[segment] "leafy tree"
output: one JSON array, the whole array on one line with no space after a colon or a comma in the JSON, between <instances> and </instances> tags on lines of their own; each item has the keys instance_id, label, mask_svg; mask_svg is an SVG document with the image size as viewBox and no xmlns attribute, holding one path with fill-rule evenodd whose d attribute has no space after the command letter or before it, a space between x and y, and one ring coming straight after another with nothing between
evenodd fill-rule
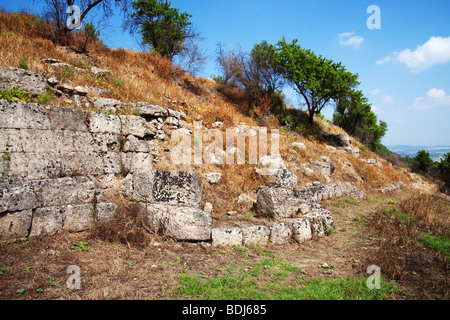
<instances>
[{"instance_id":1,"label":"leafy tree","mask_svg":"<svg viewBox=\"0 0 450 320\"><path fill-rule=\"evenodd\" d=\"M336 101L348 95L355 86L359 84L357 81L358 76L347 71L341 63L335 63L331 60L316 55L313 51L303 48L298 44L296 39L290 44L283 38L278 44L278 48L276 57L276 61L280 71L284 76L293 86L296 91L302 96L306 103L309 115L309 123L312 124L314 115L320 113L325 106L332 101Z\"/></svg>"},{"instance_id":2,"label":"leafy tree","mask_svg":"<svg viewBox=\"0 0 450 320\"><path fill-rule=\"evenodd\" d=\"M151 49L172 60L175 55L179 54L182 50L186 39L198 36L188 27L192 24L189 20L192 16L187 13L180 13L178 8L172 8L170 1L160 0L135 0L132 6L135 11L130 16L124 27L129 29L131 33L139 32L142 36L142 41L143 45L148 45Z\"/></svg>"},{"instance_id":3,"label":"leafy tree","mask_svg":"<svg viewBox=\"0 0 450 320\"><path fill-rule=\"evenodd\" d=\"M278 68L276 62L276 47L265 40L260 43L255 44L250 53L250 59L249 68L253 78L257 82L259 87L268 92L273 93L280 89L284 83L282 75L278 72Z\"/></svg>"},{"instance_id":4,"label":"leafy tree","mask_svg":"<svg viewBox=\"0 0 450 320\"><path fill-rule=\"evenodd\" d=\"M430 154L424 150L420 150L417 154L414 159L415 165L419 171L426 172L433 166L434 163L430 156Z\"/></svg>"},{"instance_id":5,"label":"leafy tree","mask_svg":"<svg viewBox=\"0 0 450 320\"><path fill-rule=\"evenodd\" d=\"M354 91L349 95L342 98L337 101L336 108L333 117L333 123L342 128L348 133L356 138L363 143L369 146L373 150L377 150L383 147L381 144L381 139L385 134L387 130L387 123L383 121L377 122L377 118L375 114L372 110L367 98L363 96L362 91Z\"/></svg>"}]
</instances>

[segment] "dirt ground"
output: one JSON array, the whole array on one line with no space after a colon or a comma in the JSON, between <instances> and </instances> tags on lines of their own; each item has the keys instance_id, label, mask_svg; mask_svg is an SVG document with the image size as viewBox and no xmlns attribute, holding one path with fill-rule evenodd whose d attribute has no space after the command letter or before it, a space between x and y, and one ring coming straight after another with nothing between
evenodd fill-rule
<instances>
[{"instance_id":1,"label":"dirt ground","mask_svg":"<svg viewBox=\"0 0 450 320\"><path fill-rule=\"evenodd\" d=\"M332 212L335 224L333 232L328 236L307 242L301 245L294 243L284 246L269 246L262 248L248 248L246 257L234 248L222 249L212 248L209 243L193 243L164 241L156 237L144 248L135 248L120 244L113 244L92 238L90 232L74 233L59 233L55 235L29 239L28 241L0 246L0 285L0 300L38 300L57 299L68 300L113 299L124 300L133 299L170 300L184 298L177 295L172 291L179 285L178 277L182 269L189 273L202 274L205 279L219 275L219 269L232 263L236 266L244 266L262 259L258 252L271 252L285 261L300 268L305 279L351 277L365 274L367 267L367 259L372 250L376 250L375 238L368 226L367 217L376 211L387 206L389 201L400 201L411 196L407 191L398 190L388 195L371 196L369 200L334 199L323 202L326 208ZM448 269L436 253L423 246L409 263L415 267L397 282L402 292L388 298L397 300L424 299L449 299ZM66 280L70 277L66 271L71 264L80 267L82 281L80 290L67 290ZM74 243L86 242L89 250L73 249ZM333 273L322 265L333 266Z\"/></svg>"}]
</instances>

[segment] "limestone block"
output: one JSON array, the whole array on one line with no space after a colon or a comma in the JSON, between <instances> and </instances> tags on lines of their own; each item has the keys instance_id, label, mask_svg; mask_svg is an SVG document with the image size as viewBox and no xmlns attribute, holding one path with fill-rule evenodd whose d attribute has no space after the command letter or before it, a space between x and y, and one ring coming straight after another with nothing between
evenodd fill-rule
<instances>
[{"instance_id":1,"label":"limestone block","mask_svg":"<svg viewBox=\"0 0 450 320\"><path fill-rule=\"evenodd\" d=\"M27 92L34 96L36 96L42 93L46 92L47 84L47 80L43 75L19 68L7 67L0 66L0 90L4 90L16 88Z\"/></svg>"},{"instance_id":2,"label":"limestone block","mask_svg":"<svg viewBox=\"0 0 450 320\"><path fill-rule=\"evenodd\" d=\"M120 134L121 130L121 122L119 116L109 115L99 112L90 112L90 132L95 133L95 132Z\"/></svg>"},{"instance_id":3,"label":"limestone block","mask_svg":"<svg viewBox=\"0 0 450 320\"><path fill-rule=\"evenodd\" d=\"M269 238L270 234L270 230L267 228L268 227L255 225L256 226L250 226L242 229L242 231L243 245L248 246L249 246L256 245L254 246L263 245L267 245Z\"/></svg>"},{"instance_id":4,"label":"limestone block","mask_svg":"<svg viewBox=\"0 0 450 320\"><path fill-rule=\"evenodd\" d=\"M33 213L30 235L32 237L37 236L43 234L51 234L56 232L62 229L64 224L64 218L63 209L57 206L51 207L39 208Z\"/></svg>"},{"instance_id":5,"label":"limestone block","mask_svg":"<svg viewBox=\"0 0 450 320\"><path fill-rule=\"evenodd\" d=\"M293 238L300 244L304 242L312 239L312 234L310 221L309 220L305 218L300 218L302 219L297 219L289 221L291 225L292 229Z\"/></svg>"},{"instance_id":6,"label":"limestone block","mask_svg":"<svg viewBox=\"0 0 450 320\"><path fill-rule=\"evenodd\" d=\"M154 157L152 154L145 152L126 152L121 154L122 167L125 172L132 173L139 171L151 170L153 166Z\"/></svg>"},{"instance_id":7,"label":"limestone block","mask_svg":"<svg viewBox=\"0 0 450 320\"><path fill-rule=\"evenodd\" d=\"M303 201L294 196L294 191L291 189L280 188L260 187L257 191L256 211L261 215L266 217L275 219L286 218L290 218L298 211L298 205Z\"/></svg>"},{"instance_id":8,"label":"limestone block","mask_svg":"<svg viewBox=\"0 0 450 320\"><path fill-rule=\"evenodd\" d=\"M160 106L156 105L154 105L144 102L138 102L137 105L138 110L140 115L141 116L145 118L156 118L161 117L166 118L168 115L168 111Z\"/></svg>"},{"instance_id":9,"label":"limestone block","mask_svg":"<svg viewBox=\"0 0 450 320\"><path fill-rule=\"evenodd\" d=\"M14 182L10 183L0 183L0 213L4 212L21 211L38 207L40 203L40 200L34 192L34 182Z\"/></svg>"},{"instance_id":10,"label":"limestone block","mask_svg":"<svg viewBox=\"0 0 450 320\"><path fill-rule=\"evenodd\" d=\"M242 230L239 228L212 228L212 247L221 247L238 246L242 245Z\"/></svg>"},{"instance_id":11,"label":"limestone block","mask_svg":"<svg viewBox=\"0 0 450 320\"><path fill-rule=\"evenodd\" d=\"M292 236L292 228L288 223L284 222L275 222L270 224L270 242L276 245L282 245L288 243Z\"/></svg>"},{"instance_id":12,"label":"limestone block","mask_svg":"<svg viewBox=\"0 0 450 320\"><path fill-rule=\"evenodd\" d=\"M25 240L28 235L28 231L31 225L32 217L32 210L26 210L17 212L9 213L4 215L0 215L0 243L8 243L13 242L19 240Z\"/></svg>"},{"instance_id":13,"label":"limestone block","mask_svg":"<svg viewBox=\"0 0 450 320\"><path fill-rule=\"evenodd\" d=\"M53 106L47 106L47 111L50 119L51 129L56 129L69 130L79 132L87 132L87 127L84 121L84 115L81 110L67 107Z\"/></svg>"},{"instance_id":14,"label":"limestone block","mask_svg":"<svg viewBox=\"0 0 450 320\"><path fill-rule=\"evenodd\" d=\"M103 169L105 174L115 173L120 173L122 169L120 156L118 153L114 152L107 152L105 156L104 154L103 161Z\"/></svg>"},{"instance_id":15,"label":"limestone block","mask_svg":"<svg viewBox=\"0 0 450 320\"><path fill-rule=\"evenodd\" d=\"M18 101L14 101L0 100L0 128L21 129L50 129L50 122L43 106L33 103L29 103Z\"/></svg>"},{"instance_id":16,"label":"limestone block","mask_svg":"<svg viewBox=\"0 0 450 320\"><path fill-rule=\"evenodd\" d=\"M144 137L146 133L146 127L147 123L145 119L139 116L129 115L121 115L120 117L119 115L122 125L122 134L126 136L131 135L135 136L136 137Z\"/></svg>"},{"instance_id":17,"label":"limestone block","mask_svg":"<svg viewBox=\"0 0 450 320\"><path fill-rule=\"evenodd\" d=\"M211 239L211 230L212 218L210 214L199 209L191 207L177 206L154 204L141 204L142 210L148 215L150 227L155 231L178 241L207 241Z\"/></svg>"},{"instance_id":18,"label":"limestone block","mask_svg":"<svg viewBox=\"0 0 450 320\"><path fill-rule=\"evenodd\" d=\"M127 140L124 145L123 150L125 152L144 152L148 153L150 150L149 146L147 141L139 139L132 135L127 136Z\"/></svg>"},{"instance_id":19,"label":"limestone block","mask_svg":"<svg viewBox=\"0 0 450 320\"><path fill-rule=\"evenodd\" d=\"M202 189L199 178L197 174L185 171L154 171L153 200L156 203L165 203L173 205L190 206L198 207L201 200Z\"/></svg>"}]
</instances>

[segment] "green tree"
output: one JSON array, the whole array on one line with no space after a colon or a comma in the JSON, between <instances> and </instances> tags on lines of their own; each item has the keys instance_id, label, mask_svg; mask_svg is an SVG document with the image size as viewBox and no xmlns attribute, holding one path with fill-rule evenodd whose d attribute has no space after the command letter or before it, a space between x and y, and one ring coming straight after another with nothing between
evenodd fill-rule
<instances>
[{"instance_id":1,"label":"green tree","mask_svg":"<svg viewBox=\"0 0 450 320\"><path fill-rule=\"evenodd\" d=\"M298 44L296 39L290 44L283 38L278 44L276 60L280 71L288 81L292 84L294 89L302 96L305 101L309 115L309 123L313 123L314 114L320 113L325 106L332 101L336 101L348 95L359 83L357 79L359 75L348 72L344 66L340 63L336 63L331 60L316 55L313 51L303 48Z\"/></svg>"},{"instance_id":2,"label":"green tree","mask_svg":"<svg viewBox=\"0 0 450 320\"><path fill-rule=\"evenodd\" d=\"M337 101L336 108L333 117L333 124L341 127L348 133L356 138L361 142L369 146L373 151L382 148L381 141L387 130L387 123L383 121L377 122L377 117L372 110L367 98L363 96L362 91L354 91L349 95L342 98Z\"/></svg>"},{"instance_id":3,"label":"green tree","mask_svg":"<svg viewBox=\"0 0 450 320\"><path fill-rule=\"evenodd\" d=\"M428 170L432 167L434 163L430 156L430 154L424 150L420 150L417 154L414 159L415 165L417 168L419 170L423 172L428 172Z\"/></svg>"},{"instance_id":4,"label":"green tree","mask_svg":"<svg viewBox=\"0 0 450 320\"><path fill-rule=\"evenodd\" d=\"M83 33L86 38L82 48L83 52L86 52L86 49L88 42L95 40L98 40L100 35L100 31L98 31L92 23L88 22L89 23L84 24L83 29Z\"/></svg>"},{"instance_id":5,"label":"green tree","mask_svg":"<svg viewBox=\"0 0 450 320\"><path fill-rule=\"evenodd\" d=\"M131 33L139 32L142 36L142 43L149 46L151 50L158 52L162 55L168 57L171 61L174 56L180 53L183 49L185 40L196 36L190 27L191 23L189 20L192 16L187 13L180 13L178 8L172 8L170 1L158 0L135 0L132 6L134 10L125 24L125 27L129 29Z\"/></svg>"},{"instance_id":6,"label":"green tree","mask_svg":"<svg viewBox=\"0 0 450 320\"><path fill-rule=\"evenodd\" d=\"M276 47L265 40L260 43L255 44L250 52L249 71L252 75L252 78L257 82L259 87L271 94L280 89L283 84L283 76L278 70L276 59Z\"/></svg>"},{"instance_id":7,"label":"green tree","mask_svg":"<svg viewBox=\"0 0 450 320\"><path fill-rule=\"evenodd\" d=\"M445 188L450 189L450 152L449 152L445 154L444 154L443 158L441 158L440 162L436 162L435 165L437 172L438 175L446 184Z\"/></svg>"}]
</instances>

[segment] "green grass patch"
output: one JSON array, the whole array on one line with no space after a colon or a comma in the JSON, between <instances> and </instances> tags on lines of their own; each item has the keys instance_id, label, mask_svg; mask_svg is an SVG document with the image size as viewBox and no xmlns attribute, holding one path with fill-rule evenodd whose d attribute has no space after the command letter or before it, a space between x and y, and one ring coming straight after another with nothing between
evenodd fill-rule
<instances>
[{"instance_id":1,"label":"green grass patch","mask_svg":"<svg viewBox=\"0 0 450 320\"><path fill-rule=\"evenodd\" d=\"M180 273L179 278L180 285L173 292L183 298L191 298L203 300L325 300L383 300L389 295L398 291L397 287L394 282L388 283L381 279L381 288L372 290L367 287L367 278L363 276L356 278L344 278L324 279L304 280L305 270L286 262L272 254L259 254L264 258L257 262L248 262L246 267L238 268L234 266L218 270L223 274L209 279L197 273L192 274Z\"/></svg>"},{"instance_id":2,"label":"green grass patch","mask_svg":"<svg viewBox=\"0 0 450 320\"><path fill-rule=\"evenodd\" d=\"M398 291L394 283L387 283L382 278L380 289L369 290L367 286L367 278L363 276L355 278L316 279L308 281L303 281L294 285L287 285L281 281L271 282L258 280L251 276L244 274L240 274L239 276L231 277L226 276L213 278L208 280L202 279L198 276L194 275L179 275L180 286L175 291L179 296L194 298L202 300L383 300L389 295Z\"/></svg>"},{"instance_id":3,"label":"green grass patch","mask_svg":"<svg viewBox=\"0 0 450 320\"><path fill-rule=\"evenodd\" d=\"M419 237L419 241L423 244L434 250L447 256L447 259L450 259L450 238L442 235L435 235L427 234Z\"/></svg>"}]
</instances>

